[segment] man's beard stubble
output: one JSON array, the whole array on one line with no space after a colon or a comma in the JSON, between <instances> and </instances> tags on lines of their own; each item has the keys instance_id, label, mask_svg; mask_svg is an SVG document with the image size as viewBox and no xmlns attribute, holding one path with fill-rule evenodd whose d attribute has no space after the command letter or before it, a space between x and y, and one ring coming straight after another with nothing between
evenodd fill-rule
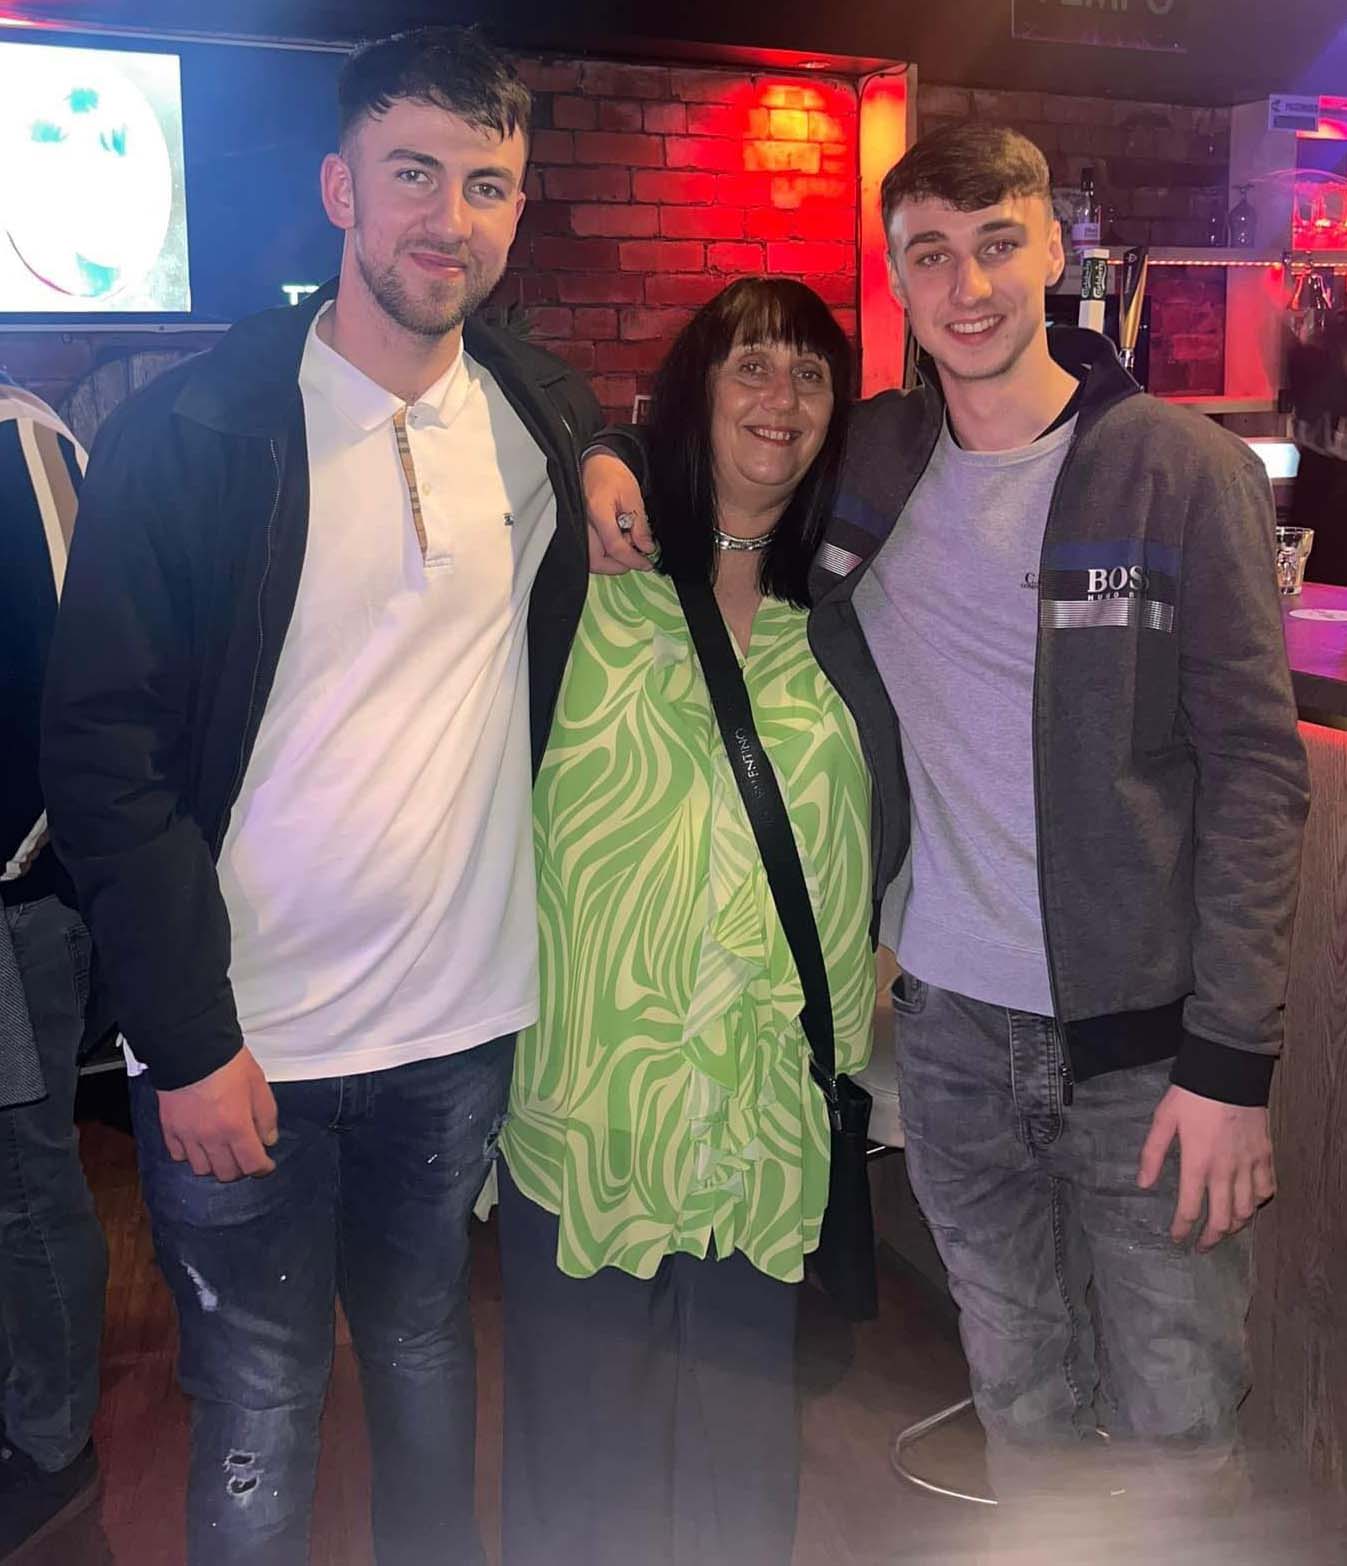
<instances>
[{"instance_id":1,"label":"man's beard stubble","mask_svg":"<svg viewBox=\"0 0 1347 1566\"><path fill-rule=\"evenodd\" d=\"M409 333L431 339L443 337L457 328L485 302L500 280L500 275L485 276L468 271L464 274L464 291L456 300L446 299L437 302L435 295L439 286L431 281L426 299L416 299L411 296L394 265L381 272L376 272L357 248L356 260L363 280L377 304L394 323Z\"/></svg>"}]
</instances>

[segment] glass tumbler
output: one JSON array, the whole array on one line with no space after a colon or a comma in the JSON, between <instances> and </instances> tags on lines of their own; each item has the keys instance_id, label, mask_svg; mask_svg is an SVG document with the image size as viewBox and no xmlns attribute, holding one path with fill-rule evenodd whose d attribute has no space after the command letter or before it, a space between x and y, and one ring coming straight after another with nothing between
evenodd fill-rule
<instances>
[{"instance_id":1,"label":"glass tumbler","mask_svg":"<svg viewBox=\"0 0 1347 1566\"><path fill-rule=\"evenodd\" d=\"M1306 565L1314 540L1314 530L1308 528L1278 526L1276 530L1276 571L1278 586L1282 595L1298 595L1303 589Z\"/></svg>"}]
</instances>

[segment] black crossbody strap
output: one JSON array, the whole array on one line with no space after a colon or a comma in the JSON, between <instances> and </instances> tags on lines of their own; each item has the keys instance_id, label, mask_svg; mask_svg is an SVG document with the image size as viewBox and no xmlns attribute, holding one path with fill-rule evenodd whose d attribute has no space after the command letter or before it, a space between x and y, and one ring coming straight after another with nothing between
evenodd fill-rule
<instances>
[{"instance_id":1,"label":"black crossbody strap","mask_svg":"<svg viewBox=\"0 0 1347 1566\"><path fill-rule=\"evenodd\" d=\"M811 1050L811 1067L832 1109L836 1101L836 1058L829 984L815 918L797 849L776 776L757 733L743 676L722 616L709 584L674 582L711 697L717 721L756 840L777 910L800 976L805 998L800 1018Z\"/></svg>"}]
</instances>

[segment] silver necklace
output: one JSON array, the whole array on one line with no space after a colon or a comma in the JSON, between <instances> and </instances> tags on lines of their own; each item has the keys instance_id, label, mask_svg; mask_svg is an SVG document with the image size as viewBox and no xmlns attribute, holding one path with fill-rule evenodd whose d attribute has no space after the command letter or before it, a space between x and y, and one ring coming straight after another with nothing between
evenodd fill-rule
<instances>
[{"instance_id":1,"label":"silver necklace","mask_svg":"<svg viewBox=\"0 0 1347 1566\"><path fill-rule=\"evenodd\" d=\"M719 550L727 552L757 552L766 548L774 535L775 528L755 538L745 538L730 534L713 525L713 535L716 546Z\"/></svg>"}]
</instances>

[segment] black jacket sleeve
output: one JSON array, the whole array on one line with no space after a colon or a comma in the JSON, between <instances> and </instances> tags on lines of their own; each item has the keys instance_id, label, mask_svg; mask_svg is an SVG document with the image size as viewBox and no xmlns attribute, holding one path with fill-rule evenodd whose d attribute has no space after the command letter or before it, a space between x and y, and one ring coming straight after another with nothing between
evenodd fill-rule
<instances>
[{"instance_id":1,"label":"black jacket sleeve","mask_svg":"<svg viewBox=\"0 0 1347 1566\"><path fill-rule=\"evenodd\" d=\"M210 845L186 807L194 637L192 579L184 530L163 502L164 485L154 482L175 439L168 417L131 405L117 413L99 436L87 472L50 659L44 705L41 772L53 841L76 885L123 1033L160 1090L198 1081L231 1059L243 1045L228 977L230 932Z\"/></svg>"},{"instance_id":2,"label":"black jacket sleeve","mask_svg":"<svg viewBox=\"0 0 1347 1566\"><path fill-rule=\"evenodd\" d=\"M636 479L644 495L649 477L647 443L648 433L644 427L637 425L609 425L599 430L588 442L586 452L600 447L623 461Z\"/></svg>"}]
</instances>

